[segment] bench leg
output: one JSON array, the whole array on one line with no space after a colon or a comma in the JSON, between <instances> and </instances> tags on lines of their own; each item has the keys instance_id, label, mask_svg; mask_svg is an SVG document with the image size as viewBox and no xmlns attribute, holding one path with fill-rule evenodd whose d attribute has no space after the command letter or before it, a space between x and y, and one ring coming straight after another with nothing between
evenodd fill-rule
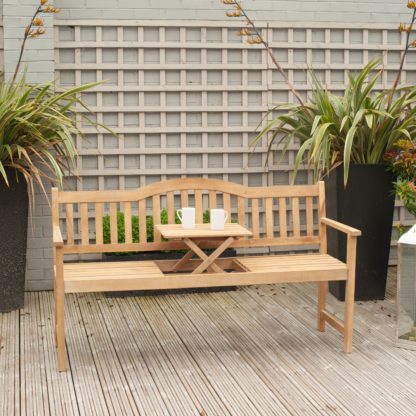
<instances>
[{"instance_id":1,"label":"bench leg","mask_svg":"<svg viewBox=\"0 0 416 416\"><path fill-rule=\"evenodd\" d=\"M322 332L325 331L325 322L326 322L322 312L325 310L326 305L326 301L328 286L328 282L319 282L318 285L318 307L317 326L318 330Z\"/></svg>"},{"instance_id":2,"label":"bench leg","mask_svg":"<svg viewBox=\"0 0 416 416\"><path fill-rule=\"evenodd\" d=\"M346 283L345 296L344 324L344 353L351 353L352 351L353 324L354 308L355 277L353 275L352 278L347 279Z\"/></svg>"},{"instance_id":3,"label":"bench leg","mask_svg":"<svg viewBox=\"0 0 416 416\"><path fill-rule=\"evenodd\" d=\"M348 236L347 241L347 257L348 275L346 283L345 296L344 326L344 353L351 353L352 351L353 324L354 312L355 284L356 260L356 251L357 239L356 237Z\"/></svg>"},{"instance_id":4,"label":"bench leg","mask_svg":"<svg viewBox=\"0 0 416 416\"><path fill-rule=\"evenodd\" d=\"M66 361L65 338L64 315L64 294L63 271L63 256L61 252L57 250L56 267L56 274L54 286L55 288L54 294L55 306L55 334L58 358L58 371L66 371Z\"/></svg>"}]
</instances>

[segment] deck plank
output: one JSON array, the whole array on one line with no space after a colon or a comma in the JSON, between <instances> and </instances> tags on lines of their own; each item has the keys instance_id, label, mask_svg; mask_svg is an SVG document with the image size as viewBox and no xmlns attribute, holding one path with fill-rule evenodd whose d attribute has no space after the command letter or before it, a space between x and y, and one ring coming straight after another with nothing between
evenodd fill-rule
<instances>
[{"instance_id":1,"label":"deck plank","mask_svg":"<svg viewBox=\"0 0 416 416\"><path fill-rule=\"evenodd\" d=\"M92 353L94 357L94 362L97 369L104 394L110 414L121 414L138 415L139 413L126 379L125 375L120 365L112 343L107 331L105 320L100 312L96 293L78 297L80 308L85 326L89 331L89 342Z\"/></svg>"},{"instance_id":2,"label":"deck plank","mask_svg":"<svg viewBox=\"0 0 416 416\"><path fill-rule=\"evenodd\" d=\"M291 290L291 284L285 287L286 296L277 297L253 295L258 297L258 303L272 313L288 319L295 339L302 339L302 334L306 336L307 343L312 349L322 351L317 357L316 367L329 362L333 364L332 368L334 372L329 379L324 380L329 387L333 389L333 395L339 391L332 387L337 375L343 379L347 373L350 380L348 389L355 392L350 398L349 402L356 407L355 412L363 409L366 403L370 404L382 414L390 415L392 414L407 415L412 413L412 401L404 400L405 396L402 390L408 382L407 377L397 386L398 380L393 381L394 377L388 372L379 371L379 360L377 354L377 344L368 344L354 336L354 347L353 360L346 355L337 353L336 348L340 340L340 335L329 327L325 333L316 336L307 329L316 322L313 316L308 316L311 310L305 313L305 300L301 307L293 303L294 299L300 299ZM259 293L266 293L267 287L258 287ZM392 382L392 384L387 392L384 387ZM337 381L336 386L341 388L342 383ZM288 312L289 304L292 309ZM255 317L260 316L256 311ZM268 331L273 332L272 327ZM331 348L327 347L332 344Z\"/></svg>"},{"instance_id":3,"label":"deck plank","mask_svg":"<svg viewBox=\"0 0 416 416\"><path fill-rule=\"evenodd\" d=\"M19 383L19 366L20 362L19 357L19 311L14 311L6 314L0 314L0 415L5 416L20 415Z\"/></svg>"},{"instance_id":4,"label":"deck plank","mask_svg":"<svg viewBox=\"0 0 416 416\"><path fill-rule=\"evenodd\" d=\"M231 294L216 294L215 296L207 295L197 303L215 324L229 339L242 356L255 370L264 383L269 385L272 390L292 413L301 415L350 414L347 409L334 399L325 390L321 391L318 378L305 370L305 364L298 357L294 357L292 351L296 340L291 335L290 329L280 324L280 329L276 328L276 339L271 338L258 323L252 318L248 308L244 310ZM241 292L236 295L241 297ZM297 392L302 391L302 396ZM340 413L335 409L341 409ZM296 376L302 374L301 378Z\"/></svg>"},{"instance_id":5,"label":"deck plank","mask_svg":"<svg viewBox=\"0 0 416 416\"><path fill-rule=\"evenodd\" d=\"M205 375L194 360L190 356L188 351L174 328L169 322L159 305L157 299L146 297L140 300L143 310L145 310L147 319L152 328L154 333L176 371L187 391L196 404L200 414L213 414L228 415L230 414L226 406L221 400Z\"/></svg>"},{"instance_id":6,"label":"deck plank","mask_svg":"<svg viewBox=\"0 0 416 416\"><path fill-rule=\"evenodd\" d=\"M193 317L194 330L199 332L208 344L216 353L216 358L222 365L230 370L240 388L251 402L256 410L259 414L276 415L283 415L290 414L288 410L273 393L268 386L264 384L250 365L242 359L238 352L234 347L212 322L208 316L198 307L198 303L194 302L191 296L182 296L178 298L173 299L183 311L184 315Z\"/></svg>"},{"instance_id":7,"label":"deck plank","mask_svg":"<svg viewBox=\"0 0 416 416\"><path fill-rule=\"evenodd\" d=\"M57 373L54 340L53 292L32 292L26 294L24 310L0 315L0 416L28 415L85 415L196 416L331 415L370 415L407 416L414 413L416 406L416 360L414 351L394 347L395 319L395 294L394 273L391 269L387 297L384 301L356 303L354 345L352 355L343 354L341 336L329 326L324 334L316 331L316 286L312 284L286 284L245 287L233 292L139 297L109 298L99 293L66 295L66 324L69 371L64 373ZM329 295L328 309L342 319L343 304Z\"/></svg>"},{"instance_id":8,"label":"deck plank","mask_svg":"<svg viewBox=\"0 0 416 416\"><path fill-rule=\"evenodd\" d=\"M127 298L119 303L123 312L130 319L126 319L126 323L131 332L131 335L135 341L137 350L141 352L142 359L147 365L158 388L160 397L167 409L167 414L172 415L198 415L198 411L194 403L181 382L162 347L154 335L152 328L140 306L141 302L133 298Z\"/></svg>"}]
</instances>

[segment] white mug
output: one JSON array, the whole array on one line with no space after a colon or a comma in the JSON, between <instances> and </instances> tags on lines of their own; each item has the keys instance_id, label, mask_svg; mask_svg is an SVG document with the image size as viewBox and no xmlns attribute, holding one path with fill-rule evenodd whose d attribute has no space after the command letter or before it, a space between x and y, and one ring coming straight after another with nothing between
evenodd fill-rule
<instances>
[{"instance_id":1,"label":"white mug","mask_svg":"<svg viewBox=\"0 0 416 416\"><path fill-rule=\"evenodd\" d=\"M210 212L210 228L213 230L223 230L224 228L225 223L228 217L228 213L226 210L222 209L211 209Z\"/></svg>"},{"instance_id":2,"label":"white mug","mask_svg":"<svg viewBox=\"0 0 416 416\"><path fill-rule=\"evenodd\" d=\"M195 208L193 207L184 207L184 208L177 210L177 215L182 224L183 229L184 228L189 229L195 228Z\"/></svg>"}]
</instances>

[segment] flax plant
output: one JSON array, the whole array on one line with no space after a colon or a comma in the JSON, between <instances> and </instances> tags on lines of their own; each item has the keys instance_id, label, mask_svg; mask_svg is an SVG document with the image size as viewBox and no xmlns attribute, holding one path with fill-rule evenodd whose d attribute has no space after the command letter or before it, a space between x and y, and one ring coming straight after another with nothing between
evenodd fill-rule
<instances>
[{"instance_id":1,"label":"flax plant","mask_svg":"<svg viewBox=\"0 0 416 416\"><path fill-rule=\"evenodd\" d=\"M81 93L96 86L101 83L91 83L67 89L56 94L54 81L30 85L25 81L25 75L19 77L19 71L26 44L29 39L41 36L45 33L44 22L42 15L46 13L58 13L59 9L54 8L47 0L41 0L34 14L25 30L18 61L11 81L0 82L0 179L9 187L11 177L15 176L17 180L22 176L26 182L30 200L33 204L34 184L38 184L45 194L44 181L56 182L61 186L64 172L74 170L76 166L77 151L74 144L74 136L82 135L76 123L76 105L86 110L80 116L96 127L99 126L87 117L88 109L80 98Z\"/></svg>"},{"instance_id":2,"label":"flax plant","mask_svg":"<svg viewBox=\"0 0 416 416\"><path fill-rule=\"evenodd\" d=\"M315 180L328 173L337 166L343 164L344 176L344 185L348 180L349 168L352 163L375 164L385 163L384 155L394 147L398 140L414 140L416 136L416 87L399 87L406 56L410 48L416 47L416 41L409 41L416 19L416 2L410 0L406 6L413 11L409 24L400 23L399 31L406 34L405 47L402 53L397 75L390 89L378 91L376 85L382 74L381 59L372 61L368 64L356 75L349 74L349 81L344 94L340 97L326 89L311 70L312 84L311 97L306 104L299 98L299 94L294 93L300 103L277 103L266 115L267 122L252 142L255 146L263 137L268 137L269 155L277 145L282 145L282 158L295 140L301 143L295 159L294 180L301 163L305 161L313 171ZM234 8L226 13L231 17L244 17L249 28L248 39L249 43L263 43L270 56L272 52L269 45L263 40L251 19L247 18L247 13L240 2L232 0L221 0L225 4L230 5ZM289 90L294 91L294 85L288 84ZM276 67L282 74L283 70L280 65ZM241 35L246 35L242 29Z\"/></svg>"}]
</instances>

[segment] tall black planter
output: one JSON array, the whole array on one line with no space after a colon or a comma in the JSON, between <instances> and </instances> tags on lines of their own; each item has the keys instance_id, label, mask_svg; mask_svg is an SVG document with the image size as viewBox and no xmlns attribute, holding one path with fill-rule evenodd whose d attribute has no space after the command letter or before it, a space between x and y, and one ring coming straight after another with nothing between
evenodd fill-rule
<instances>
[{"instance_id":1,"label":"tall black planter","mask_svg":"<svg viewBox=\"0 0 416 416\"><path fill-rule=\"evenodd\" d=\"M384 299L385 293L395 197L392 184L394 179L392 174L386 170L385 166L375 165L356 164L350 166L348 183L345 189L343 182L343 167L341 166L334 170L326 179L326 200L327 216L361 230L363 235L358 238L357 253L355 300L369 300ZM345 262L346 244L345 236L328 228L328 253ZM345 282L331 282L329 286L331 293L341 300L345 299Z\"/></svg>"},{"instance_id":2,"label":"tall black planter","mask_svg":"<svg viewBox=\"0 0 416 416\"><path fill-rule=\"evenodd\" d=\"M10 187L6 186L2 178L0 178L0 312L8 312L23 307L24 301L25 274L27 241L28 205L28 200L26 183L23 177L19 175L19 180L17 183L15 171L7 171Z\"/></svg>"}]
</instances>

